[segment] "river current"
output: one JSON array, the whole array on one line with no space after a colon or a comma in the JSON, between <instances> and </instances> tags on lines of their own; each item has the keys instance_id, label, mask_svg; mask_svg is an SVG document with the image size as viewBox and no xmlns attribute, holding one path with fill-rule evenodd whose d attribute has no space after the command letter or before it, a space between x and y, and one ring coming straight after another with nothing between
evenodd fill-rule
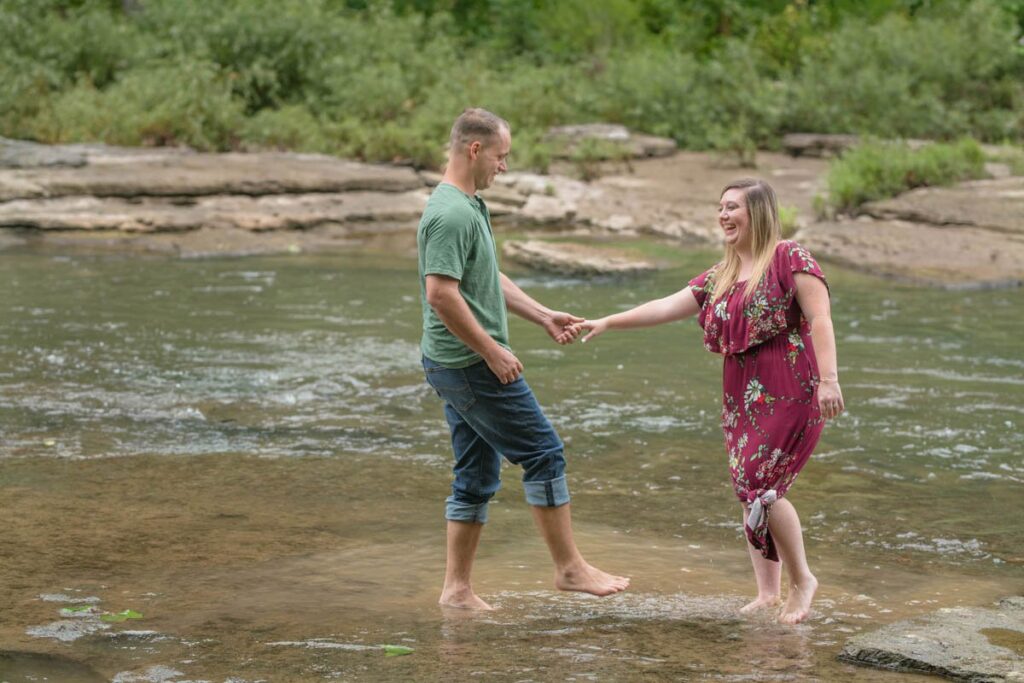
<instances>
[{"instance_id":1,"label":"river current","mask_svg":"<svg viewBox=\"0 0 1024 683\"><path fill-rule=\"evenodd\" d=\"M406 246L391 251L192 260L15 249L0 254L0 680L94 681L498 680L502 681L745 680L911 680L908 676L851 667L834 658L849 635L944 607L984 605L1019 591L1024 574L1024 429L1024 290L940 291L901 285L823 264L830 281L846 414L827 426L816 453L789 494L803 521L809 561L821 584L811 620L793 629L735 613L753 594L753 581L730 485L719 423L721 360L703 350L695 321L604 336L590 344L559 347L528 322L512 320L512 342L530 384L566 443L577 541L592 564L633 577L630 591L605 600L553 591L549 559L532 525L515 468L507 468L476 563L475 587L498 611L484 616L444 613L436 605L444 564L443 507L452 460L439 400L423 382L418 349L420 314L415 258ZM717 258L707 251L672 255L672 269L636 280L576 280L509 270L525 291L552 307L595 317L674 291Z\"/></svg>"}]
</instances>

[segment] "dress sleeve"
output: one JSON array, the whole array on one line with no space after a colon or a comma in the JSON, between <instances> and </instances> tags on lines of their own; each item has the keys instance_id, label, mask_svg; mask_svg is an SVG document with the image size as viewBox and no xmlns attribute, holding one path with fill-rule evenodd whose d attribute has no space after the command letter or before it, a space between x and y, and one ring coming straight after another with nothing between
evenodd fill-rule
<instances>
[{"instance_id":1,"label":"dress sleeve","mask_svg":"<svg viewBox=\"0 0 1024 683\"><path fill-rule=\"evenodd\" d=\"M820 267L809 251L797 243L792 241L780 243L780 253L778 254L781 280L787 289L795 289L794 273L807 273L819 278L828 288L828 283Z\"/></svg>"},{"instance_id":2,"label":"dress sleeve","mask_svg":"<svg viewBox=\"0 0 1024 683\"><path fill-rule=\"evenodd\" d=\"M703 308L705 302L708 296L710 296L714 287L714 279L713 275L718 266L716 265L690 280L688 284L699 306Z\"/></svg>"}]
</instances>

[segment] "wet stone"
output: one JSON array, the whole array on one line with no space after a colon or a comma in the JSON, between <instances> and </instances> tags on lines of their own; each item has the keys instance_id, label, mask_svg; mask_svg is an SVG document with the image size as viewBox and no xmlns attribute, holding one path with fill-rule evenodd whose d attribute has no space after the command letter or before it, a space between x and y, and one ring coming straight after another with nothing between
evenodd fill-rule
<instances>
[{"instance_id":1,"label":"wet stone","mask_svg":"<svg viewBox=\"0 0 1024 683\"><path fill-rule=\"evenodd\" d=\"M111 683L168 683L180 678L186 674L170 667L162 665L155 665L141 671L122 672L115 675Z\"/></svg>"},{"instance_id":2,"label":"wet stone","mask_svg":"<svg viewBox=\"0 0 1024 683\"><path fill-rule=\"evenodd\" d=\"M926 616L894 623L872 632L858 635L849 640L839 656L842 660L862 665L892 670L939 675L955 680L982 683L998 681L1024 681L1024 599L1016 597L1001 601L997 609L975 608L948 608Z\"/></svg>"},{"instance_id":3,"label":"wet stone","mask_svg":"<svg viewBox=\"0 0 1024 683\"><path fill-rule=\"evenodd\" d=\"M89 667L69 658L39 653L8 651L0 651L0 680L9 683L20 683L32 681L59 681L63 683L104 683L106 679Z\"/></svg>"}]
</instances>

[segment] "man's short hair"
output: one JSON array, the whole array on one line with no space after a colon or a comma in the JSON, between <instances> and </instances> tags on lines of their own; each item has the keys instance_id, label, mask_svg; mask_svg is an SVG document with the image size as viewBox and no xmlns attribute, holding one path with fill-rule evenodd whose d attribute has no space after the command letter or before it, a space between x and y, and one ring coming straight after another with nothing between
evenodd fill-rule
<instances>
[{"instance_id":1,"label":"man's short hair","mask_svg":"<svg viewBox=\"0 0 1024 683\"><path fill-rule=\"evenodd\" d=\"M501 130L504 129L510 132L510 127L507 121L493 113L481 108L467 108L454 122L450 135L450 145L453 150L463 148L475 141L489 143L499 136Z\"/></svg>"}]
</instances>

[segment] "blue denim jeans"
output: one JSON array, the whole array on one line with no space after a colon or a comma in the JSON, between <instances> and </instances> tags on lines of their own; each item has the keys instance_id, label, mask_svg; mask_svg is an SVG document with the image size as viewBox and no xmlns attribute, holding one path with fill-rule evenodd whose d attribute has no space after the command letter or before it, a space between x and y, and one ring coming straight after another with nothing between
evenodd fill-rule
<instances>
[{"instance_id":1,"label":"blue denim jeans","mask_svg":"<svg viewBox=\"0 0 1024 683\"><path fill-rule=\"evenodd\" d=\"M488 502L500 488L500 469L502 456L523 468L523 481L527 504L554 508L570 502L565 475L564 445L538 404L532 391L521 376L516 381L503 385L483 361L461 369L446 368L425 357L422 361L428 383L445 402L444 411L450 430L455 459L452 492L446 501L446 518L450 520L486 523Z\"/></svg>"}]
</instances>

